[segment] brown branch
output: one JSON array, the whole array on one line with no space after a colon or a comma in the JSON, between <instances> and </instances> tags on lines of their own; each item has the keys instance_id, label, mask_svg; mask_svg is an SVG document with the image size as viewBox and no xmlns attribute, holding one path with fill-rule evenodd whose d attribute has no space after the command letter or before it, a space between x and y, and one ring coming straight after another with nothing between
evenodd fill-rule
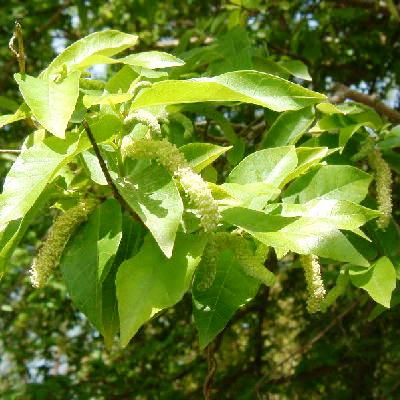
<instances>
[{"instance_id":1,"label":"brown branch","mask_svg":"<svg viewBox=\"0 0 400 400\"><path fill-rule=\"evenodd\" d=\"M208 372L203 385L203 393L205 400L210 400L211 398L212 385L217 367L217 363L216 359L214 355L213 342L206 347L206 355L208 368Z\"/></svg>"},{"instance_id":2,"label":"brown branch","mask_svg":"<svg viewBox=\"0 0 400 400\"><path fill-rule=\"evenodd\" d=\"M21 150L17 149L0 149L0 154L20 154L21 152Z\"/></svg>"},{"instance_id":3,"label":"brown branch","mask_svg":"<svg viewBox=\"0 0 400 400\"><path fill-rule=\"evenodd\" d=\"M382 102L377 99L374 95L370 96L349 88L345 85L341 84L336 84L335 87L336 92L332 99L333 102L338 103L342 102L347 98L352 100L366 105L374 109L379 113L384 115L393 122L400 123L400 112L388 106Z\"/></svg>"},{"instance_id":4,"label":"brown branch","mask_svg":"<svg viewBox=\"0 0 400 400\"><path fill-rule=\"evenodd\" d=\"M117 187L113 181L106 164L101 154L100 150L89 125L85 119L83 125L85 129L90 142L91 142L93 149L98 160L102 171L105 177L107 182L111 189L114 197L121 205L123 209L124 209L130 214L132 218L136 220L141 221L139 217L136 213L120 194Z\"/></svg>"}]
</instances>

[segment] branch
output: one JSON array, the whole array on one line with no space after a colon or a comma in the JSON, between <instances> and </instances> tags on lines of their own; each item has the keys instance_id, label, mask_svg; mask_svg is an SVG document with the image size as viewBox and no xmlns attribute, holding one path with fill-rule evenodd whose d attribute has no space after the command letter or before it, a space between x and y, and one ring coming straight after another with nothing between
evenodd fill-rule
<instances>
[{"instance_id":1,"label":"branch","mask_svg":"<svg viewBox=\"0 0 400 400\"><path fill-rule=\"evenodd\" d=\"M21 152L21 150L17 149L0 149L0 154L20 154Z\"/></svg>"},{"instance_id":2,"label":"branch","mask_svg":"<svg viewBox=\"0 0 400 400\"><path fill-rule=\"evenodd\" d=\"M139 217L136 213L125 200L121 195L118 190L118 189L112 179L105 162L102 156L99 148L93 135L89 125L85 119L83 125L85 129L90 142L91 142L93 149L98 160L102 171L105 177L107 182L111 189L114 197L121 205L123 209L124 209L130 214L132 218L136 220L141 221Z\"/></svg>"},{"instance_id":3,"label":"branch","mask_svg":"<svg viewBox=\"0 0 400 400\"><path fill-rule=\"evenodd\" d=\"M335 87L336 91L335 95L332 99L333 102L338 103L342 102L347 98L352 100L366 105L374 109L379 113L384 115L393 122L400 123L400 112L388 106L379 100L374 96L367 95L352 89L342 84L336 84Z\"/></svg>"}]
</instances>

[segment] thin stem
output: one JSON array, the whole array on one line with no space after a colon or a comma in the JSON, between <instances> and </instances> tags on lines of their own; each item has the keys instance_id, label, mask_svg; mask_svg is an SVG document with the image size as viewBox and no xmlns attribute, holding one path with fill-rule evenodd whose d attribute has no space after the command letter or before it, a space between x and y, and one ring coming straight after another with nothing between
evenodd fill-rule
<instances>
[{"instance_id":1,"label":"thin stem","mask_svg":"<svg viewBox=\"0 0 400 400\"><path fill-rule=\"evenodd\" d=\"M121 205L131 216L135 220L141 221L139 217L136 213L125 200L121 195L118 190L118 189L112 179L105 162L101 154L100 150L91 130L89 125L85 119L83 123L84 128L91 143L96 156L99 162L102 171L105 177L107 182L111 189L114 197Z\"/></svg>"},{"instance_id":2,"label":"thin stem","mask_svg":"<svg viewBox=\"0 0 400 400\"><path fill-rule=\"evenodd\" d=\"M20 154L21 152L21 150L17 149L0 149L0 154Z\"/></svg>"}]
</instances>

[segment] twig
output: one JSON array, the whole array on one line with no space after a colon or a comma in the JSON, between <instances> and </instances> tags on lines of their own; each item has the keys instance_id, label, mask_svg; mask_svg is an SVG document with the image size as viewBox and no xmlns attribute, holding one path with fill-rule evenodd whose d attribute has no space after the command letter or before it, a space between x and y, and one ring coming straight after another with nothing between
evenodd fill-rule
<instances>
[{"instance_id":1,"label":"twig","mask_svg":"<svg viewBox=\"0 0 400 400\"><path fill-rule=\"evenodd\" d=\"M25 74L25 55L23 39L22 30L21 25L16 20L15 25L15 27L14 32L9 42L9 47L12 52L16 57L18 61L19 65L19 70L21 74ZM14 47L14 41L17 40L17 42L18 48Z\"/></svg>"},{"instance_id":2,"label":"twig","mask_svg":"<svg viewBox=\"0 0 400 400\"><path fill-rule=\"evenodd\" d=\"M84 120L83 125L86 131L88 137L91 143L96 156L99 162L102 171L105 177L107 182L111 189L114 197L121 205L132 217L132 218L136 220L141 221L139 217L136 213L125 200L121 195L118 190L118 189L112 179L105 162L102 156L99 148L90 128L90 127L86 120Z\"/></svg>"},{"instance_id":3,"label":"twig","mask_svg":"<svg viewBox=\"0 0 400 400\"><path fill-rule=\"evenodd\" d=\"M346 309L340 314L336 317L322 330L315 336L311 339L303 346L296 351L291 354L277 365L276 368L277 369L284 365L290 360L305 353L317 342L330 330L336 325L349 313L357 306L358 302L355 301ZM264 375L256 384L254 390L256 393L258 399L262 399L260 392L261 387L264 383L268 376ZM269 379L266 383L272 382L274 379Z\"/></svg>"},{"instance_id":4,"label":"twig","mask_svg":"<svg viewBox=\"0 0 400 400\"><path fill-rule=\"evenodd\" d=\"M390 120L397 123L400 122L400 112L388 106L379 100L373 95L372 96L361 93L355 90L351 89L345 85L341 84L336 84L335 87L336 93L332 100L333 102L338 103L342 102L343 100L347 98L352 100L366 105L374 109L378 112L386 116Z\"/></svg>"},{"instance_id":5,"label":"twig","mask_svg":"<svg viewBox=\"0 0 400 400\"><path fill-rule=\"evenodd\" d=\"M21 152L21 150L17 149L0 149L0 154L20 154Z\"/></svg>"},{"instance_id":6,"label":"twig","mask_svg":"<svg viewBox=\"0 0 400 400\"><path fill-rule=\"evenodd\" d=\"M212 385L217 367L217 362L214 355L214 351L212 347L212 343L207 346L206 351L206 355L208 368L208 372L203 385L203 393L205 400L209 400L211 399L211 395Z\"/></svg>"}]
</instances>

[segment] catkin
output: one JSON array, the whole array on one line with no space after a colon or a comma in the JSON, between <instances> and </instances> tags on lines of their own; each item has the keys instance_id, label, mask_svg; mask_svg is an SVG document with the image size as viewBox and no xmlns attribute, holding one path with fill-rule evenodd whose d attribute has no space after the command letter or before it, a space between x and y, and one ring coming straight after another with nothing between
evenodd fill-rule
<instances>
[{"instance_id":1,"label":"catkin","mask_svg":"<svg viewBox=\"0 0 400 400\"><path fill-rule=\"evenodd\" d=\"M307 304L307 308L309 313L314 313L320 311L322 306L323 301L326 293L321 275L321 269L320 265L318 261L318 257L314 255L300 255L300 261L302 266L304 270L307 287L308 295Z\"/></svg>"},{"instance_id":2,"label":"catkin","mask_svg":"<svg viewBox=\"0 0 400 400\"><path fill-rule=\"evenodd\" d=\"M201 267L203 272L202 278L197 287L198 290L206 290L211 286L215 278L218 254L222 251L226 249L233 251L235 257L245 274L258 280L268 286L272 286L275 281L275 275L264 266L266 251L266 247L263 246L263 250L253 251L250 243L242 236L226 232L219 232L213 234L209 239L203 254L202 263Z\"/></svg>"},{"instance_id":3,"label":"catkin","mask_svg":"<svg viewBox=\"0 0 400 400\"><path fill-rule=\"evenodd\" d=\"M131 142L125 145L123 151L125 156L130 156L136 158L146 158L155 159L169 171L179 182L195 208L195 212L200 220L200 224L205 231L212 231L216 229L220 218L218 207L207 184L200 175L193 171L187 162L184 156L175 145L165 139L158 141L144 139Z\"/></svg>"},{"instance_id":4,"label":"catkin","mask_svg":"<svg viewBox=\"0 0 400 400\"><path fill-rule=\"evenodd\" d=\"M159 138L162 136L161 131L161 127L156 117L151 113L145 110L139 110L130 114L125 118L124 123L127 128L130 129L132 128L134 124L140 123L147 126L150 132L150 136L153 138Z\"/></svg>"},{"instance_id":5,"label":"catkin","mask_svg":"<svg viewBox=\"0 0 400 400\"><path fill-rule=\"evenodd\" d=\"M33 262L29 272L32 285L37 288L42 288L46 283L52 272L58 265L63 251L69 239L75 230L81 223L85 221L87 217L97 204L93 201L82 201L77 205L69 209L64 213L56 218L39 250L37 255Z\"/></svg>"},{"instance_id":6,"label":"catkin","mask_svg":"<svg viewBox=\"0 0 400 400\"><path fill-rule=\"evenodd\" d=\"M377 222L379 228L386 229L389 224L392 211L392 194L391 190L392 182L391 170L386 161L384 160L380 151L376 149L369 154L368 160L370 165L375 171L376 191L378 210L382 213Z\"/></svg>"}]
</instances>

